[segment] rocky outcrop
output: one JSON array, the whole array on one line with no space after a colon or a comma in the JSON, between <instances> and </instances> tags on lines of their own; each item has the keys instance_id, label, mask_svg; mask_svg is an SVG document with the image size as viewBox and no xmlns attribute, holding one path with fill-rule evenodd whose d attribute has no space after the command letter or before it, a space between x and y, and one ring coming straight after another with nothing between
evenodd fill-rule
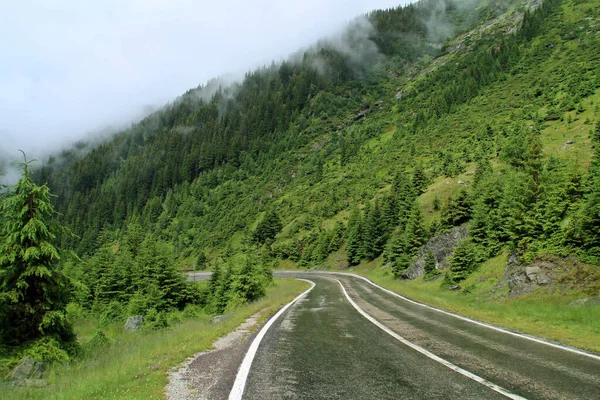
<instances>
[{"instance_id":1,"label":"rocky outcrop","mask_svg":"<svg viewBox=\"0 0 600 400\"><path fill-rule=\"evenodd\" d=\"M550 285L553 281L552 277L553 273L553 269L551 263L540 261L536 262L528 266L524 266L516 254L512 254L509 258L502 280L502 284L508 284L509 290L509 295L519 295L531 292L540 287Z\"/></svg>"},{"instance_id":2,"label":"rocky outcrop","mask_svg":"<svg viewBox=\"0 0 600 400\"><path fill-rule=\"evenodd\" d=\"M21 359L21 363L11 370L7 377L8 379L8 384L13 386L34 387L42 387L47 385L48 383L45 379L41 379L47 370L48 368L48 364L44 362L34 360L28 357Z\"/></svg>"},{"instance_id":3,"label":"rocky outcrop","mask_svg":"<svg viewBox=\"0 0 600 400\"><path fill-rule=\"evenodd\" d=\"M124 326L124 330L127 331L134 331L138 330L142 327L144 319L142 315L134 315L136 316L132 316L128 317L126 322Z\"/></svg>"},{"instance_id":4,"label":"rocky outcrop","mask_svg":"<svg viewBox=\"0 0 600 400\"><path fill-rule=\"evenodd\" d=\"M401 275L402 279L414 279L420 276L424 275L424 259L429 250L432 250L436 260L436 268L439 270L444 269L449 267L449 257L453 252L455 247L459 245L466 237L468 233L468 229L466 225L454 228L450 231L437 236L431 239L423 248L420 252L416 261Z\"/></svg>"}]
</instances>

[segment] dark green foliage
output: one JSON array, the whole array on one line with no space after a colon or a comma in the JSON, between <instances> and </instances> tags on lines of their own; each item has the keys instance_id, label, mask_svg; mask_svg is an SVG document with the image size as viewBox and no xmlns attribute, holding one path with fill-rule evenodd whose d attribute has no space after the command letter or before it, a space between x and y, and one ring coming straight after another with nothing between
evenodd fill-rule
<instances>
[{"instance_id":1,"label":"dark green foliage","mask_svg":"<svg viewBox=\"0 0 600 400\"><path fill-rule=\"evenodd\" d=\"M469 274L473 272L478 266L481 261L481 257L479 253L479 250L471 241L467 240L456 247L451 257L450 264L451 277L454 282L459 282L467 278Z\"/></svg>"},{"instance_id":2,"label":"dark green foliage","mask_svg":"<svg viewBox=\"0 0 600 400\"><path fill-rule=\"evenodd\" d=\"M423 193L426 189L430 182L430 181L421 164L417 164L414 169L412 177L412 186L416 194L419 195Z\"/></svg>"},{"instance_id":3,"label":"dark green foliage","mask_svg":"<svg viewBox=\"0 0 600 400\"><path fill-rule=\"evenodd\" d=\"M415 203L411 211L411 213L404 232L406 248L407 253L412 256L416 255L422 246L426 243L428 235L424 225L424 223L422 211L419 205Z\"/></svg>"},{"instance_id":4,"label":"dark green foliage","mask_svg":"<svg viewBox=\"0 0 600 400\"><path fill-rule=\"evenodd\" d=\"M430 276L435 272L433 271L438 272L437 271L436 267L437 263L435 256L432 250L428 249L424 259L424 271L426 276Z\"/></svg>"},{"instance_id":5,"label":"dark green foliage","mask_svg":"<svg viewBox=\"0 0 600 400\"><path fill-rule=\"evenodd\" d=\"M207 258L203 250L198 253L198 256L194 268L196 271L205 269L207 264Z\"/></svg>"},{"instance_id":6,"label":"dark green foliage","mask_svg":"<svg viewBox=\"0 0 600 400\"><path fill-rule=\"evenodd\" d=\"M22 164L23 176L8 196L2 199L0 206L0 213L4 218L0 231L0 343L14 346L44 337L54 337L63 348L75 340L71 327L66 315L66 307L71 298L72 287L68 278L62 274L58 267L61 249L56 246L56 238L63 232L61 227L52 223L55 214L49 188L45 185L39 186L34 183L27 163Z\"/></svg>"},{"instance_id":7,"label":"dark green foliage","mask_svg":"<svg viewBox=\"0 0 600 400\"><path fill-rule=\"evenodd\" d=\"M362 229L363 225L360 211L358 207L354 207L349 217L347 238L346 243L346 249L348 264L353 265L358 264L363 255L362 251L363 247L363 231Z\"/></svg>"},{"instance_id":8,"label":"dark green foliage","mask_svg":"<svg viewBox=\"0 0 600 400\"><path fill-rule=\"evenodd\" d=\"M262 244L269 240L273 240L282 227L282 223L280 217L274 210L270 210L265 216L258 224L253 234L253 238L257 243Z\"/></svg>"},{"instance_id":9,"label":"dark green foliage","mask_svg":"<svg viewBox=\"0 0 600 400\"><path fill-rule=\"evenodd\" d=\"M209 313L216 314L222 314L228 309L244 303L255 301L264 296L267 287L273 284L272 273L270 269L264 266L254 254L245 254L233 260L225 267L216 264L208 286L208 295L206 299L206 309Z\"/></svg>"},{"instance_id":10,"label":"dark green foliage","mask_svg":"<svg viewBox=\"0 0 600 400\"><path fill-rule=\"evenodd\" d=\"M382 218L381 211L377 202L372 207L370 204L366 211L362 229L363 235L363 246L362 255L368 260L372 260L378 257L382 252L386 241L385 228Z\"/></svg>"},{"instance_id":11,"label":"dark green foliage","mask_svg":"<svg viewBox=\"0 0 600 400\"><path fill-rule=\"evenodd\" d=\"M467 222L471 217L471 208L469 196L466 190L461 190L459 194L454 198L449 199L448 203L442 211L442 224L446 227L450 228L455 226L459 226Z\"/></svg>"}]
</instances>

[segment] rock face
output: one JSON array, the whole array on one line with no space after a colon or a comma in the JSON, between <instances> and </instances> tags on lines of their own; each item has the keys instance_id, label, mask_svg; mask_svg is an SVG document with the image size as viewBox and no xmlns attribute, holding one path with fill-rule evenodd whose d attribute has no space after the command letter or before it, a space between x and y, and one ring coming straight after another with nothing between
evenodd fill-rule
<instances>
[{"instance_id":1,"label":"rock face","mask_svg":"<svg viewBox=\"0 0 600 400\"><path fill-rule=\"evenodd\" d=\"M436 267L438 270L448 268L449 264L448 258L453 252L455 247L459 245L466 237L469 232L465 224L464 226L457 227L446 233L436 236L429 241L420 252L416 261L401 275L402 279L414 279L424 274L424 266L425 256L431 248L436 260Z\"/></svg>"},{"instance_id":2,"label":"rock face","mask_svg":"<svg viewBox=\"0 0 600 400\"><path fill-rule=\"evenodd\" d=\"M138 330L142 327L144 319L142 315L137 315L133 316L129 316L123 328L127 331L134 331Z\"/></svg>"},{"instance_id":3,"label":"rock face","mask_svg":"<svg viewBox=\"0 0 600 400\"><path fill-rule=\"evenodd\" d=\"M34 360L28 357L26 357L21 360L21 363L12 370L9 374L8 379L40 379L45 372L47 368L47 364L43 362Z\"/></svg>"},{"instance_id":4,"label":"rock face","mask_svg":"<svg viewBox=\"0 0 600 400\"><path fill-rule=\"evenodd\" d=\"M509 288L509 295L518 295L531 292L539 287L548 285L552 283L551 271L551 266L541 262L533 264L529 266L523 266L516 254L512 254L509 259L502 279L502 284L508 284Z\"/></svg>"}]
</instances>

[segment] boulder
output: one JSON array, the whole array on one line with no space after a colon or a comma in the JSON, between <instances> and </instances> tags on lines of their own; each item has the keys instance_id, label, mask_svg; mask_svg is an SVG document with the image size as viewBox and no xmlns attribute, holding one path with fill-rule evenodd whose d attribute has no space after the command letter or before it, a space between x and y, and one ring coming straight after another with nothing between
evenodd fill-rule
<instances>
[{"instance_id":1,"label":"boulder","mask_svg":"<svg viewBox=\"0 0 600 400\"><path fill-rule=\"evenodd\" d=\"M538 267L526 267L525 269L525 273L528 279L532 282L537 282L537 277L540 272L540 268Z\"/></svg>"},{"instance_id":2,"label":"boulder","mask_svg":"<svg viewBox=\"0 0 600 400\"><path fill-rule=\"evenodd\" d=\"M47 363L40 361L36 361L28 357L26 357L21 360L21 363L14 368L8 375L8 379L13 380L19 380L40 379L46 371L48 367Z\"/></svg>"},{"instance_id":3,"label":"boulder","mask_svg":"<svg viewBox=\"0 0 600 400\"><path fill-rule=\"evenodd\" d=\"M144 319L145 318L141 315L134 315L136 316L132 316L128 317L126 322L124 326L124 330L129 331L134 331L138 330L142 327Z\"/></svg>"}]
</instances>

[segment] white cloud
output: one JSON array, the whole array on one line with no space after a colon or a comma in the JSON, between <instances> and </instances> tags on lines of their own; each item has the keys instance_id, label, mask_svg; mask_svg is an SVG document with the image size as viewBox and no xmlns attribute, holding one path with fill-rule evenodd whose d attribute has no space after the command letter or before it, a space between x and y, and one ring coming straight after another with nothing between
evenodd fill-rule
<instances>
[{"instance_id":1,"label":"white cloud","mask_svg":"<svg viewBox=\"0 0 600 400\"><path fill-rule=\"evenodd\" d=\"M0 145L0 152L18 155L16 149L20 148L34 155L56 150L74 140L85 137L86 133L109 126L128 123L149 105L156 106L166 103L189 89L214 77L230 73L241 74L250 69L284 57L301 47L311 44L323 36L333 34L358 15L376 8L388 8L407 2L402 0L307 0L296 2L269 0L222 0L218 1L178 0L133 0L75 1L22 0L0 4Z\"/></svg>"}]
</instances>

